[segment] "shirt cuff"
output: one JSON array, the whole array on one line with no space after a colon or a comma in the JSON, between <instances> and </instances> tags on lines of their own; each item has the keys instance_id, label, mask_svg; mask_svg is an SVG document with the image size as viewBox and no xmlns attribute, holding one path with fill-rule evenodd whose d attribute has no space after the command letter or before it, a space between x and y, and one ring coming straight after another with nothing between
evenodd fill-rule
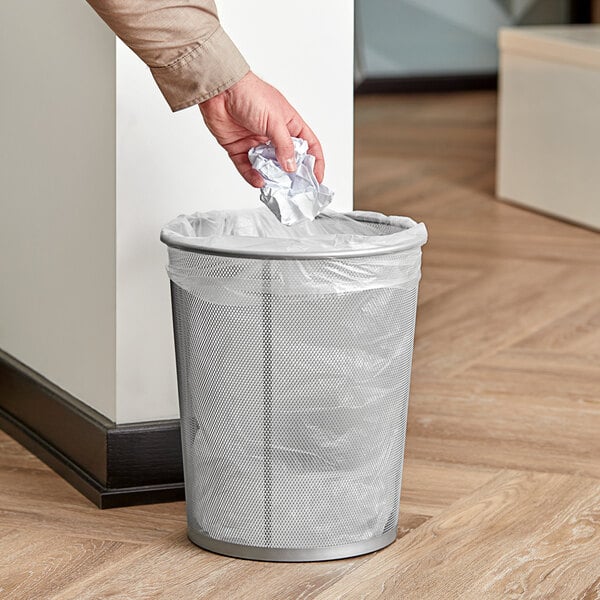
<instances>
[{"instance_id":1,"label":"shirt cuff","mask_svg":"<svg viewBox=\"0 0 600 600\"><path fill-rule=\"evenodd\" d=\"M202 103L232 86L251 70L242 55L220 25L209 37L193 47L191 51L166 66L156 67L149 67L156 82L172 110L177 111L196 104Z\"/></svg>"}]
</instances>

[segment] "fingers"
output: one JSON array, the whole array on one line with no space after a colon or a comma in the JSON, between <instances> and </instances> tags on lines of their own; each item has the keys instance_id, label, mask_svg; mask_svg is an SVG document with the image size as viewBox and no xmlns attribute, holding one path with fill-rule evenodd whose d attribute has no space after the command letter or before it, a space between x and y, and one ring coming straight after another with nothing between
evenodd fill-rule
<instances>
[{"instance_id":1,"label":"fingers","mask_svg":"<svg viewBox=\"0 0 600 600\"><path fill-rule=\"evenodd\" d=\"M267 133L271 141L275 148L277 160L283 169L288 172L295 172L297 167L295 159L294 148L290 133L286 124L282 121L276 121L272 126L270 123L267 129Z\"/></svg>"},{"instance_id":2,"label":"fingers","mask_svg":"<svg viewBox=\"0 0 600 600\"><path fill-rule=\"evenodd\" d=\"M308 152L316 158L315 162L314 173L319 183L322 183L324 178L325 163L321 145L317 137L308 125L297 115L288 123L288 129L290 134L295 137L301 138L306 140L308 144Z\"/></svg>"},{"instance_id":3,"label":"fingers","mask_svg":"<svg viewBox=\"0 0 600 600\"><path fill-rule=\"evenodd\" d=\"M247 154L250 149L254 147L267 142L269 138L265 136L260 136L248 136L231 141L222 145L230 157L240 154Z\"/></svg>"},{"instance_id":4,"label":"fingers","mask_svg":"<svg viewBox=\"0 0 600 600\"><path fill-rule=\"evenodd\" d=\"M315 157L315 162L314 173L319 183L322 183L324 178L325 164L322 148L318 139L311 129L305 123L303 128L297 136L306 140L309 148L309 153Z\"/></svg>"},{"instance_id":5,"label":"fingers","mask_svg":"<svg viewBox=\"0 0 600 600\"><path fill-rule=\"evenodd\" d=\"M262 176L255 170L250 166L249 169L240 170L240 173L244 178L251 186L257 188L261 188L265 186L265 182Z\"/></svg>"},{"instance_id":6,"label":"fingers","mask_svg":"<svg viewBox=\"0 0 600 600\"><path fill-rule=\"evenodd\" d=\"M223 146L234 165L243 178L252 186L258 188L262 188L265 183L263 178L252 166L248 158L248 153L249 149L263 143L266 143L268 139L266 136L256 136L247 138L238 139Z\"/></svg>"},{"instance_id":7,"label":"fingers","mask_svg":"<svg viewBox=\"0 0 600 600\"><path fill-rule=\"evenodd\" d=\"M247 151L246 151L235 154L229 154L230 158L241 175L250 185L256 188L262 188L265 183L263 177L254 169L252 167L247 155Z\"/></svg>"}]
</instances>

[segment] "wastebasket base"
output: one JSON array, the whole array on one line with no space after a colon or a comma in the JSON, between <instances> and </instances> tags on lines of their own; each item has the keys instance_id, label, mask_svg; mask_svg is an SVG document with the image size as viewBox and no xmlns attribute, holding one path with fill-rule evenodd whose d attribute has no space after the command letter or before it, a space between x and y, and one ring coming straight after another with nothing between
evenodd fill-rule
<instances>
[{"instance_id":1,"label":"wastebasket base","mask_svg":"<svg viewBox=\"0 0 600 600\"><path fill-rule=\"evenodd\" d=\"M392 530L378 537L342 545L308 549L294 548L277 548L250 546L217 540L188 528L188 537L193 543L202 548L209 551L231 557L253 560L276 562L304 562L332 560L346 558L370 553L383 548L393 543L396 538L396 530Z\"/></svg>"}]
</instances>

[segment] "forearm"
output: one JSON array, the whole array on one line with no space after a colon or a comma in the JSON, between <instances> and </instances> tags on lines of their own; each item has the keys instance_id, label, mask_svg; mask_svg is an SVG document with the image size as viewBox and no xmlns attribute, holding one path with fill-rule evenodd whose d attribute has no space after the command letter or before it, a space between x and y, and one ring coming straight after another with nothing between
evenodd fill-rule
<instances>
[{"instance_id":1,"label":"forearm","mask_svg":"<svg viewBox=\"0 0 600 600\"><path fill-rule=\"evenodd\" d=\"M250 70L247 63L220 25L214 0L192 0L184 4L179 0L86 0L117 35L149 66L153 76L173 111L203 102L235 84Z\"/></svg>"}]
</instances>

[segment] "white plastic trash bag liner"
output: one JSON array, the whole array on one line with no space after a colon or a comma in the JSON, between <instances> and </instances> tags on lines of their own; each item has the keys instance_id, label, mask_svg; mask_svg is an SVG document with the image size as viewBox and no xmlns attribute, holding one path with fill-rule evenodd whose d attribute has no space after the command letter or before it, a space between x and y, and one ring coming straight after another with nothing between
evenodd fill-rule
<instances>
[{"instance_id":1,"label":"white plastic trash bag liner","mask_svg":"<svg viewBox=\"0 0 600 600\"><path fill-rule=\"evenodd\" d=\"M359 211L343 214L327 210L313 221L287 227L278 222L265 207L236 211L214 211L178 217L162 229L161 238L169 247L209 253L217 252L224 257L220 260L181 260L181 256L173 254L168 269L171 280L184 289L195 290L214 302L222 301L228 304L237 296L237 301L257 301L257 294L264 292L263 265L260 259L288 259L290 263L274 270L269 277L270 293L297 295L299 290L305 294L339 293L391 286L415 287L420 279L421 247L428 239L425 226L405 217L387 217L378 213ZM235 273L228 268L227 257L257 257L255 261L236 261ZM328 258L316 270L308 259Z\"/></svg>"},{"instance_id":2,"label":"white plastic trash bag liner","mask_svg":"<svg viewBox=\"0 0 600 600\"><path fill-rule=\"evenodd\" d=\"M240 212L215 212L178 217L163 229L161 238L169 247L169 271L172 287L189 536L198 545L229 555L270 560L314 560L355 555L381 548L395 540L422 244L427 240L425 227L409 219L362 212L343 215L327 211L312 221L291 227L283 226L265 207Z\"/></svg>"}]
</instances>

